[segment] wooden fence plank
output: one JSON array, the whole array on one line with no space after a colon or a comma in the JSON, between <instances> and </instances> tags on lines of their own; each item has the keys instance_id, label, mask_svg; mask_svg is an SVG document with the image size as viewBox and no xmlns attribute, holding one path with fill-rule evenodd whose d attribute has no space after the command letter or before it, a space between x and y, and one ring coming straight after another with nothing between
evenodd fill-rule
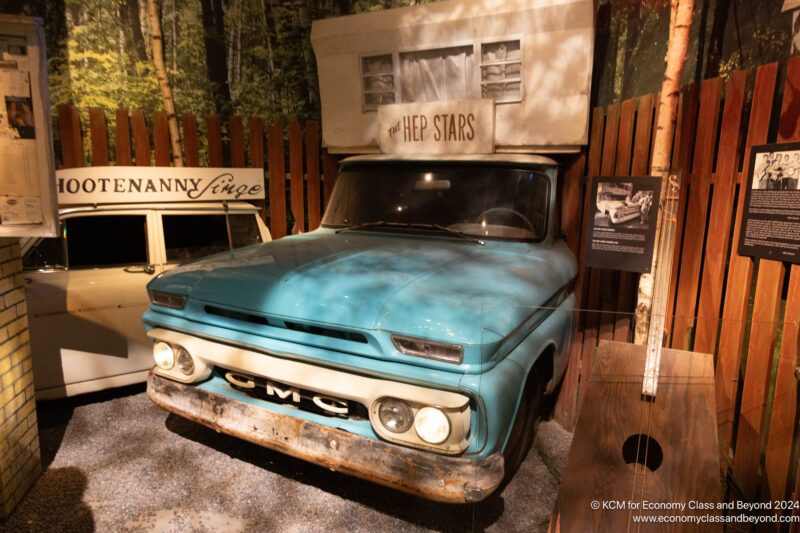
<instances>
[{"instance_id":1,"label":"wooden fence plank","mask_svg":"<svg viewBox=\"0 0 800 533\"><path fill-rule=\"evenodd\" d=\"M738 242L741 228L741 214L744 204L746 189L742 186L739 191L738 206L734 221L733 246L728 271L720 335L716 373L716 394L718 433L720 449L723 456L728 456L731 443L736 398L739 381L739 369L745 332L746 318L749 303L753 265L751 258L738 255L735 248ZM745 152L747 157L752 146L766 142L778 69L777 63L759 67L756 75Z\"/></svg>"},{"instance_id":2,"label":"wooden fence plank","mask_svg":"<svg viewBox=\"0 0 800 533\"><path fill-rule=\"evenodd\" d=\"M323 149L322 163L324 180L323 187L324 198L323 200L326 207L330 199L330 195L332 194L338 172L338 158L334 155L328 153L327 149Z\"/></svg>"},{"instance_id":3,"label":"wooden fence plank","mask_svg":"<svg viewBox=\"0 0 800 533\"><path fill-rule=\"evenodd\" d=\"M585 381L588 377L592 367L592 359L596 348L599 318L596 307L592 308L592 302L596 303L599 299L599 278L592 284L592 277L600 274L585 267L582 257L587 243L587 236L584 231L579 256L579 276L576 288L576 294L580 296L580 307L582 311L581 329L582 333L581 343L576 343L576 348L580 354L580 363L581 376L579 380L575 416L580 410L585 390ZM605 124L605 116L603 108L598 107L593 110L588 159L587 179L600 174L601 170ZM583 219L594 215L594 200L591 196L591 182L587 180L585 186Z\"/></svg>"},{"instance_id":4,"label":"wooden fence plank","mask_svg":"<svg viewBox=\"0 0 800 533\"><path fill-rule=\"evenodd\" d=\"M582 152L572 163L565 172L563 177L564 183L562 201L562 218L561 225L568 245L577 258L580 253L581 227L582 223L581 216L574 216L581 213L582 191L581 186L585 173L586 157ZM560 392L554 408L553 418L564 427L572 427L574 422L578 383L581 368L580 361L580 350L574 348L581 345L582 335L580 328L580 310L577 304L573 314L573 329L572 336L573 342L569 354L569 360L566 373L562 381Z\"/></svg>"},{"instance_id":5,"label":"wooden fence plank","mask_svg":"<svg viewBox=\"0 0 800 533\"><path fill-rule=\"evenodd\" d=\"M791 471L791 477L787 477L786 473L789 469L792 454L794 433L797 417L798 387L795 371L798 366L798 352L800 352L800 338L797 333L800 323L800 265L791 265L790 276L783 322L783 329L766 452L765 467L765 497L769 500L778 499L783 500L786 495L786 486L788 479L795 480L796 474ZM784 92L784 104L782 121L779 127L779 141L800 141L800 128L797 123L800 116L797 108L800 103L800 57L795 57L788 62L787 80Z\"/></svg>"},{"instance_id":6,"label":"wooden fence plank","mask_svg":"<svg viewBox=\"0 0 800 533\"><path fill-rule=\"evenodd\" d=\"M170 144L167 120L167 115L165 111L155 111L153 114L153 141L155 166L171 166L171 148Z\"/></svg>"},{"instance_id":7,"label":"wooden fence plank","mask_svg":"<svg viewBox=\"0 0 800 533\"><path fill-rule=\"evenodd\" d=\"M290 199L291 211L294 222L291 231L293 235L304 232L303 162L302 132L298 120L292 120L289 125L290 193Z\"/></svg>"},{"instance_id":8,"label":"wooden fence plank","mask_svg":"<svg viewBox=\"0 0 800 533\"><path fill-rule=\"evenodd\" d=\"M131 154L131 145L128 109L117 109L116 113L115 130L115 159L116 165L125 166L130 166L132 161Z\"/></svg>"},{"instance_id":9,"label":"wooden fence plank","mask_svg":"<svg viewBox=\"0 0 800 533\"><path fill-rule=\"evenodd\" d=\"M783 263L761 259L759 266L745 372L734 458L734 465L737 476L746 498L750 499L754 498L759 480L759 470L761 458L762 428L772 365L772 355L776 344L777 319L780 307L780 291L783 284L785 269Z\"/></svg>"},{"instance_id":10,"label":"wooden fence plank","mask_svg":"<svg viewBox=\"0 0 800 533\"><path fill-rule=\"evenodd\" d=\"M250 167L255 168L264 169L264 130L263 119L254 116L249 123L249 149ZM263 221L269 226L267 218L266 200L258 200L252 202L259 207L259 213ZM263 178L264 191L268 190L268 185Z\"/></svg>"},{"instance_id":11,"label":"wooden fence plank","mask_svg":"<svg viewBox=\"0 0 800 533\"><path fill-rule=\"evenodd\" d=\"M639 99L636 121L631 170L631 175L638 176L647 175L649 172L649 157L652 132L652 128L654 117L654 94L648 94Z\"/></svg>"},{"instance_id":12,"label":"wooden fence plank","mask_svg":"<svg viewBox=\"0 0 800 533\"><path fill-rule=\"evenodd\" d=\"M700 275L711 181L711 175L718 123L722 84L721 77L703 81L701 92L700 107L697 134L695 140L695 156L688 190L689 196L684 225L694 229L685 233L681 253L681 258L671 347L680 350L689 350L693 333Z\"/></svg>"},{"instance_id":13,"label":"wooden fence plank","mask_svg":"<svg viewBox=\"0 0 800 533\"><path fill-rule=\"evenodd\" d=\"M596 302L592 300L588 301L591 309L600 309L598 332L598 339L613 340L613 334L619 283L619 271L607 269L595 269L592 273L590 283L590 294L596 294L600 297ZM613 176L616 165L617 147L619 135L621 112L621 104L615 103L607 108L602 160L600 174L606 176ZM599 283L599 287L594 287L594 283Z\"/></svg>"},{"instance_id":14,"label":"wooden fence plank","mask_svg":"<svg viewBox=\"0 0 800 533\"><path fill-rule=\"evenodd\" d=\"M223 167L222 142L221 116L217 114L211 114L206 119L206 134L208 146L209 167Z\"/></svg>"},{"instance_id":15,"label":"wooden fence plank","mask_svg":"<svg viewBox=\"0 0 800 533\"><path fill-rule=\"evenodd\" d=\"M317 121L308 121L306 124L306 156L307 190L308 230L312 231L320 227L321 217L320 188L321 182L320 178L319 125Z\"/></svg>"},{"instance_id":16,"label":"wooden fence plank","mask_svg":"<svg viewBox=\"0 0 800 533\"><path fill-rule=\"evenodd\" d=\"M783 285L786 268L782 262L760 259L759 264L745 371L745 378L741 403L734 458L734 466L741 485L747 496L753 496L758 485L764 415L774 352ZM800 75L800 58L794 58L789 64L778 132L778 142L786 142L800 139L797 128L800 117L800 90L797 86Z\"/></svg>"},{"instance_id":17,"label":"wooden fence plank","mask_svg":"<svg viewBox=\"0 0 800 533\"><path fill-rule=\"evenodd\" d=\"M135 164L138 166L151 166L151 156L150 139L145 120L144 113L140 108L134 111L132 119L133 123L134 145L134 150Z\"/></svg>"},{"instance_id":18,"label":"wooden fence plank","mask_svg":"<svg viewBox=\"0 0 800 533\"><path fill-rule=\"evenodd\" d=\"M683 91L679 103L678 123L675 128L676 133L673 143L673 153L672 164L674 169L682 173L682 180L680 187L677 222L676 227L673 260L670 278L670 290L668 299L665 326L665 331L669 339L671 334L678 280L679 267L681 258L680 252L683 240L684 218L686 214L688 199L688 189L687 185L690 179L691 158L694 146L695 127L697 122L699 99L699 86L694 82Z\"/></svg>"},{"instance_id":19,"label":"wooden fence plank","mask_svg":"<svg viewBox=\"0 0 800 533\"><path fill-rule=\"evenodd\" d=\"M59 134L61 143L62 161L63 168L74 168L83 166L83 159L81 129L80 118L75 108L67 105L58 105L59 129Z\"/></svg>"},{"instance_id":20,"label":"wooden fence plank","mask_svg":"<svg viewBox=\"0 0 800 533\"><path fill-rule=\"evenodd\" d=\"M720 132L715 181L708 227L708 236L705 247L705 256L698 307L696 331L693 351L713 354L716 344L725 271L729 249L728 237L730 233L740 146L740 129L747 79L747 71L741 71L732 75L727 86Z\"/></svg>"},{"instance_id":21,"label":"wooden fence plank","mask_svg":"<svg viewBox=\"0 0 800 533\"><path fill-rule=\"evenodd\" d=\"M90 108L89 112L90 120L90 130L92 157L92 166L107 166L109 163L106 117L102 109L96 108Z\"/></svg>"},{"instance_id":22,"label":"wooden fence plank","mask_svg":"<svg viewBox=\"0 0 800 533\"><path fill-rule=\"evenodd\" d=\"M268 133L268 156L269 188L270 228L273 239L277 239L286 235L286 209L285 188L286 182L284 158L284 144L283 125L281 120L277 120L270 127Z\"/></svg>"},{"instance_id":23,"label":"wooden fence plank","mask_svg":"<svg viewBox=\"0 0 800 533\"><path fill-rule=\"evenodd\" d=\"M633 145L633 132L635 117L635 101L631 99L625 101L621 103L617 146L614 170L614 175L619 176L626 176L630 175L630 170Z\"/></svg>"},{"instance_id":24,"label":"wooden fence plank","mask_svg":"<svg viewBox=\"0 0 800 533\"><path fill-rule=\"evenodd\" d=\"M230 129L230 141L231 163L231 167L236 168L243 168L246 166L245 159L245 145L243 123L241 116L231 116L229 125Z\"/></svg>"},{"instance_id":25,"label":"wooden fence plank","mask_svg":"<svg viewBox=\"0 0 800 533\"><path fill-rule=\"evenodd\" d=\"M634 284L639 277L630 272L619 272L617 298L613 329L613 339L622 342L628 342L631 326L633 306ZM619 176L626 176L630 175L633 145L635 113L635 102L632 98L622 103L614 175Z\"/></svg>"},{"instance_id":26,"label":"wooden fence plank","mask_svg":"<svg viewBox=\"0 0 800 533\"><path fill-rule=\"evenodd\" d=\"M792 482L798 477L790 469L794 432L797 420L798 385L795 372L798 367L798 351L800 351L800 265L791 265L790 277L783 323L783 330L768 437L765 462L765 479L763 495L763 501L783 500L789 497L786 493L787 481Z\"/></svg>"},{"instance_id":27,"label":"wooden fence plank","mask_svg":"<svg viewBox=\"0 0 800 533\"><path fill-rule=\"evenodd\" d=\"M199 143L197 127L197 121L195 116L191 114L185 114L182 116L183 136L183 143L184 165L187 167L199 167L200 160L199 157Z\"/></svg>"}]
</instances>

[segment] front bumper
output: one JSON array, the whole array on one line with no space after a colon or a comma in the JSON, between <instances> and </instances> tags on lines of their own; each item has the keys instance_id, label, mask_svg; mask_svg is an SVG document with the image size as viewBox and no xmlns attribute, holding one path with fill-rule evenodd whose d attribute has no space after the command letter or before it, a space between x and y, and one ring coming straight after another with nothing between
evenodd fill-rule
<instances>
[{"instance_id":1,"label":"front bumper","mask_svg":"<svg viewBox=\"0 0 800 533\"><path fill-rule=\"evenodd\" d=\"M365 479L399 490L433 500L452 503L480 501L494 491L502 481L504 473L503 457L499 452L479 461L421 451L358 435L277 412L206 391L195 386L183 384L158 376L152 370L148 377L147 391L149 398L162 408L220 431L286 454L344 473Z\"/></svg>"}]
</instances>

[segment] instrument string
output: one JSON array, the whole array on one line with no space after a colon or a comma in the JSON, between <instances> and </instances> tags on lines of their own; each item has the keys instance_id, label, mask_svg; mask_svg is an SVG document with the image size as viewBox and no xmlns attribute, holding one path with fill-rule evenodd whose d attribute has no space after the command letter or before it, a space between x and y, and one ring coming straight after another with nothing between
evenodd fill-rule
<instances>
[{"instance_id":1,"label":"instrument string","mask_svg":"<svg viewBox=\"0 0 800 533\"><path fill-rule=\"evenodd\" d=\"M649 435L652 427L652 413L655 397L641 399L646 403L640 412L634 471L630 502L635 497L637 480L641 474L641 486L639 502L644 501L650 439ZM651 306L650 313L651 318L649 328L648 343L658 342L658 354L663 342L664 329L663 325L666 313L666 293L669 281L668 269L660 261L656 266L656 279L654 284L655 300ZM677 213L675 213L675 204L679 197L679 187L676 175L669 175L662 211L662 229L659 241L659 250L665 250L668 243L673 242L677 224ZM627 532L630 533L632 521L632 506L629 507ZM642 440L647 440L644 444L644 454L641 458ZM659 370L656 366L654 382L657 378ZM637 533L641 528L641 522L637 526ZM641 431L645 425L646 418L646 432ZM642 378L648 379L647 375Z\"/></svg>"}]
</instances>

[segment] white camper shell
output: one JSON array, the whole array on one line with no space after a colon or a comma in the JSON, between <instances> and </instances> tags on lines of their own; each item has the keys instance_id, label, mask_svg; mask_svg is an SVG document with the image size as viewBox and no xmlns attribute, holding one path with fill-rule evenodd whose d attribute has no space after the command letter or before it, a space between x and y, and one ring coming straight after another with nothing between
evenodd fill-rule
<instances>
[{"instance_id":1,"label":"white camper shell","mask_svg":"<svg viewBox=\"0 0 800 533\"><path fill-rule=\"evenodd\" d=\"M594 12L592 0L452 0L443 2L344 17L314 21L310 38L317 58L322 108L322 140L331 153L373 153L379 151L409 153L470 153L501 152L546 153L573 152L587 142L594 35ZM488 101L490 117L484 109L474 110L472 106L485 107ZM445 147L437 148L442 141L457 141ZM402 142L387 145L389 136ZM379 110L394 110L384 118Z\"/></svg>"}]
</instances>

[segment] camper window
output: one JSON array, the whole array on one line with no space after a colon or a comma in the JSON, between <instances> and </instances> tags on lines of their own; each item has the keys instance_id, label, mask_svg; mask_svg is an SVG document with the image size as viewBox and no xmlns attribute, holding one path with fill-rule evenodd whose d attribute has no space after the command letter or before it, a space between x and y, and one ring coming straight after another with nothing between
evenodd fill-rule
<instances>
[{"instance_id":1,"label":"camper window","mask_svg":"<svg viewBox=\"0 0 800 533\"><path fill-rule=\"evenodd\" d=\"M362 90L363 94L364 110L375 110L378 105L389 104L395 103L395 91L393 61L392 53L375 56L363 57L361 62L362 72Z\"/></svg>"},{"instance_id":2,"label":"camper window","mask_svg":"<svg viewBox=\"0 0 800 533\"><path fill-rule=\"evenodd\" d=\"M473 45L400 53L400 86L402 102L423 102L473 98L474 78Z\"/></svg>"},{"instance_id":3,"label":"camper window","mask_svg":"<svg viewBox=\"0 0 800 533\"><path fill-rule=\"evenodd\" d=\"M504 102L521 101L521 59L520 40L513 40L493 43L483 43L481 47L481 97L490 98L498 102Z\"/></svg>"}]
</instances>

